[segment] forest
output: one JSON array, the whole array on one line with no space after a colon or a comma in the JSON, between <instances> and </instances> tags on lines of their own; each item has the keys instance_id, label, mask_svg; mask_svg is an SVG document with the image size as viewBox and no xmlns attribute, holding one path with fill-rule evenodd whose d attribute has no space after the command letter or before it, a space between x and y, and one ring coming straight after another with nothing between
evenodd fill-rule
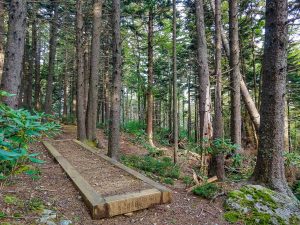
<instances>
[{"instance_id":1,"label":"forest","mask_svg":"<svg viewBox=\"0 0 300 225\"><path fill-rule=\"evenodd\" d=\"M0 225L23 225L46 224L50 225L137 224L147 225L176 224L247 224L300 225L300 0L73 0L0 0Z\"/></svg>"}]
</instances>

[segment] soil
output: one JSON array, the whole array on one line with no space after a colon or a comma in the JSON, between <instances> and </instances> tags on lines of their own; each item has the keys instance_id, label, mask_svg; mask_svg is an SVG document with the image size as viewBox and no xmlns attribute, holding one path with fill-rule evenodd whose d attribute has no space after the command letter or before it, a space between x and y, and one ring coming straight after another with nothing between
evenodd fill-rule
<instances>
[{"instance_id":1,"label":"soil","mask_svg":"<svg viewBox=\"0 0 300 225\"><path fill-rule=\"evenodd\" d=\"M31 144L31 152L41 152L40 158L47 162L37 166L41 172L40 178L34 180L27 175L19 175L14 177L4 184L0 184L0 210L10 216L19 213L20 219L4 218L0 218L0 224L7 221L11 224L26 225L37 224L38 212L30 210L27 204L21 207L16 204L8 204L4 202L4 196L15 196L24 202L28 202L31 198L40 198L43 202L44 208L57 211L57 221L64 219L69 219L76 225L129 225L133 224L144 225L168 225L173 224L180 225L184 224L191 225L223 225L228 224L223 218L223 200L224 196L219 197L214 201L210 201L197 197L186 191L186 187L181 181L177 181L174 185L167 186L172 190L173 196L173 200L171 204L157 205L148 209L135 212L126 216L122 215L111 218L96 221L91 219L89 212L81 198L79 193L70 180L61 168L54 160L45 148L41 143ZM128 135L122 134L121 151L126 154L146 154L147 150L133 144L127 139ZM76 130L74 126L68 126L64 128L64 133L55 139L70 139L76 137ZM107 140L103 132L99 130L98 137L102 144L106 147ZM190 160L186 160L185 165L182 160L182 167L189 171L192 170L191 166L187 166ZM104 148L103 152L107 151Z\"/></svg>"},{"instance_id":2,"label":"soil","mask_svg":"<svg viewBox=\"0 0 300 225\"><path fill-rule=\"evenodd\" d=\"M122 170L116 167L110 163L98 156L85 149L72 141L64 141L66 142L58 141L52 141L52 145L69 161L84 178L88 183L92 185L97 192L104 197L107 196L127 193L132 192L139 191L151 188L151 186L136 178Z\"/></svg>"}]
</instances>

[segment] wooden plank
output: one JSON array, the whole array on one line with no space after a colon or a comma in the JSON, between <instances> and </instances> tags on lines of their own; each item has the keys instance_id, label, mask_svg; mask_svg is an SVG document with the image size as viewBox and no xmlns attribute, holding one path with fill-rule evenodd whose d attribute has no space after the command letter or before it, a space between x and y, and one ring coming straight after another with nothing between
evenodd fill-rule
<instances>
[{"instance_id":1,"label":"wooden plank","mask_svg":"<svg viewBox=\"0 0 300 225\"><path fill-rule=\"evenodd\" d=\"M105 197L105 200L107 204L108 212L109 216L113 216L135 211L148 208L155 204L159 204L161 200L161 193L159 190L155 189L148 189L138 192L136 192L119 195Z\"/></svg>"},{"instance_id":2,"label":"wooden plank","mask_svg":"<svg viewBox=\"0 0 300 225\"><path fill-rule=\"evenodd\" d=\"M47 141L42 141L45 146L54 157L60 165L68 175L77 188L81 194L85 202L90 210L92 214L93 219L106 217L108 213L107 214L107 210L104 198L94 190L92 186L85 180L69 162Z\"/></svg>"},{"instance_id":3,"label":"wooden plank","mask_svg":"<svg viewBox=\"0 0 300 225\"><path fill-rule=\"evenodd\" d=\"M169 189L158 183L130 168L111 158L97 151L97 148L95 148L91 147L86 144L75 139L73 139L73 141L91 152L99 156L117 167L125 171L138 179L139 179L152 186L161 191L162 195L161 196L161 203L170 203L172 199L171 191Z\"/></svg>"}]
</instances>

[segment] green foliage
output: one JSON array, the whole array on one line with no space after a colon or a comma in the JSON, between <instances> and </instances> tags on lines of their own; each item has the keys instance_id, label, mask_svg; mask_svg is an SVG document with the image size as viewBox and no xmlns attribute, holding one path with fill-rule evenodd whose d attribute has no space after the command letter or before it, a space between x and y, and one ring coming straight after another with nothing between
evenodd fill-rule
<instances>
[{"instance_id":1,"label":"green foliage","mask_svg":"<svg viewBox=\"0 0 300 225\"><path fill-rule=\"evenodd\" d=\"M145 134L145 124L140 122L141 121L132 120L134 121L129 121L123 124L122 129L124 132L136 135L137 136L141 136Z\"/></svg>"},{"instance_id":2,"label":"green foliage","mask_svg":"<svg viewBox=\"0 0 300 225\"><path fill-rule=\"evenodd\" d=\"M238 153L236 155L235 153L232 157L233 160L232 165L234 168L237 168L241 166L244 160L244 156Z\"/></svg>"},{"instance_id":3,"label":"green foliage","mask_svg":"<svg viewBox=\"0 0 300 225\"><path fill-rule=\"evenodd\" d=\"M300 154L296 152L285 152L284 155L285 161L285 165L289 167L290 166L295 166L299 168L300 168Z\"/></svg>"},{"instance_id":4,"label":"green foliage","mask_svg":"<svg viewBox=\"0 0 300 225\"><path fill-rule=\"evenodd\" d=\"M16 197L12 195L8 195L4 196L4 200L3 198L4 203L9 204L16 205L19 201L20 200Z\"/></svg>"},{"instance_id":5,"label":"green foliage","mask_svg":"<svg viewBox=\"0 0 300 225\"><path fill-rule=\"evenodd\" d=\"M193 189L193 193L196 195L200 196L204 198L209 199L213 198L219 190L219 188L216 184L212 183L208 183L197 187Z\"/></svg>"},{"instance_id":6,"label":"green foliage","mask_svg":"<svg viewBox=\"0 0 300 225\"><path fill-rule=\"evenodd\" d=\"M184 176L182 179L183 183L187 185L185 186L189 186L193 183L193 179L189 176Z\"/></svg>"},{"instance_id":7,"label":"green foliage","mask_svg":"<svg viewBox=\"0 0 300 225\"><path fill-rule=\"evenodd\" d=\"M292 190L293 190L294 193L297 199L300 200L300 181L297 181L294 185Z\"/></svg>"},{"instance_id":8,"label":"green foliage","mask_svg":"<svg viewBox=\"0 0 300 225\"><path fill-rule=\"evenodd\" d=\"M126 156L125 155L121 157L122 162L126 165L130 167L137 168L146 172L149 172L157 176L164 178L170 178L166 180L165 181L170 183L170 179L178 179L180 175L180 170L178 166L179 165L174 165L171 158L167 157L163 157L162 159L157 159L150 156L138 156L134 155Z\"/></svg>"},{"instance_id":9,"label":"green foliage","mask_svg":"<svg viewBox=\"0 0 300 225\"><path fill-rule=\"evenodd\" d=\"M13 109L5 105L0 103L0 128L1 126L0 135L0 179L4 179L10 175L26 171L26 167L23 166L30 161L34 163L43 163L43 161L36 158L39 153L34 153L32 154L28 152L29 144L44 136L51 136L57 134L60 130L60 125L54 122L42 122L46 119L50 119L50 117L42 113L36 113L38 112L30 113L29 111L22 109ZM1 91L0 96L10 96L8 93Z\"/></svg>"},{"instance_id":10,"label":"green foliage","mask_svg":"<svg viewBox=\"0 0 300 225\"><path fill-rule=\"evenodd\" d=\"M44 205L42 200L38 198L31 198L28 203L28 208L32 211L40 211L44 209Z\"/></svg>"},{"instance_id":11,"label":"green foliage","mask_svg":"<svg viewBox=\"0 0 300 225\"><path fill-rule=\"evenodd\" d=\"M225 154L232 153L239 147L237 145L232 143L229 139L214 139L211 144L208 148L208 152L212 154L212 155L216 155L221 153Z\"/></svg>"}]
</instances>

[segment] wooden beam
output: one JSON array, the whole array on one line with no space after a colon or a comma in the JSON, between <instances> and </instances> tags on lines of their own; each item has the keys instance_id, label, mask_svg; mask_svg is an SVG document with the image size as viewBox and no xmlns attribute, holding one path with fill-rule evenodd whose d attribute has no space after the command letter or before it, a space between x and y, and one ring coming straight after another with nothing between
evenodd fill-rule
<instances>
[{"instance_id":1,"label":"wooden beam","mask_svg":"<svg viewBox=\"0 0 300 225\"><path fill-rule=\"evenodd\" d=\"M101 218L106 216L107 215L107 211L104 198L96 192L92 186L85 180L69 162L47 141L43 141L44 146L46 147L67 174L75 185L77 189L78 189L82 196L84 201L88 207L91 212L92 216L92 218Z\"/></svg>"}]
</instances>

